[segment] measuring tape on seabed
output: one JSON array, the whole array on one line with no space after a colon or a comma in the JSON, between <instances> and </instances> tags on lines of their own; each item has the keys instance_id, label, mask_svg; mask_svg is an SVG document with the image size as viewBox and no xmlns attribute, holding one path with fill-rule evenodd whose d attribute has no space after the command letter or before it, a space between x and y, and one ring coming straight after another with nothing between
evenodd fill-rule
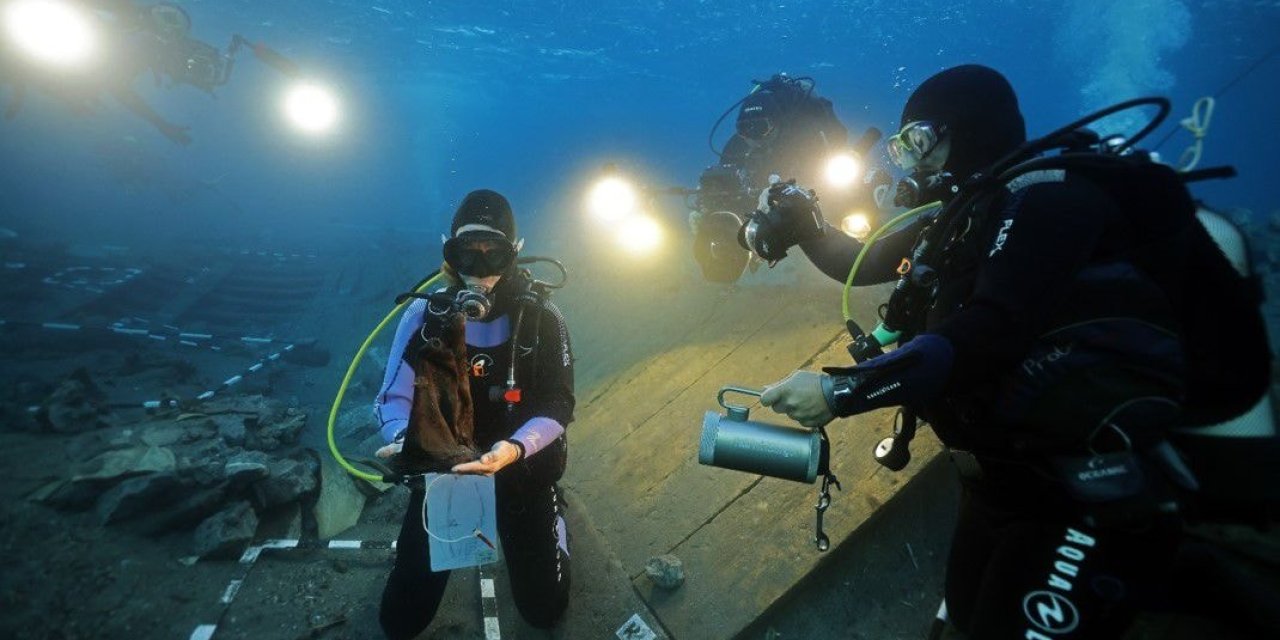
<instances>
[{"instance_id":1,"label":"measuring tape on seabed","mask_svg":"<svg viewBox=\"0 0 1280 640\"><path fill-rule=\"evenodd\" d=\"M93 293L105 293L107 289L127 283L144 272L139 268L94 267L82 266L67 267L49 276L43 278L42 282L47 285L60 287L72 290L81 290ZM63 278L83 272L92 272L94 271L113 275L117 273L125 274L115 280L92 282L84 278L69 282L64 282Z\"/></svg>"},{"instance_id":2,"label":"measuring tape on seabed","mask_svg":"<svg viewBox=\"0 0 1280 640\"><path fill-rule=\"evenodd\" d=\"M225 380L219 385L196 396L194 401L207 401L219 393L243 381L245 377L261 370L268 364L279 360L283 354L294 349L295 345L291 344L261 359L240 373ZM137 403L126 403L110 405L117 408L138 408L147 409L176 408L181 407L184 403L176 399L165 399L161 400L150 400ZM35 413L40 410L40 406L29 406L28 413Z\"/></svg>"},{"instance_id":3,"label":"measuring tape on seabed","mask_svg":"<svg viewBox=\"0 0 1280 640\"><path fill-rule=\"evenodd\" d=\"M238 251L232 250L225 251L229 254L242 255L255 255L261 257L267 257L276 258L280 260L295 259L306 259L313 260L317 258L317 254L300 254L296 253L288 254L281 252L255 251L247 249L242 249Z\"/></svg>"},{"instance_id":4,"label":"measuring tape on seabed","mask_svg":"<svg viewBox=\"0 0 1280 640\"><path fill-rule=\"evenodd\" d=\"M172 325L162 325L169 333L160 332L155 330L129 327L124 322L117 322L109 327L89 326L74 323L50 321L44 322L20 321L0 319L0 326L15 326L32 327L52 331L78 331L111 333L116 335L145 338L162 342L172 342L181 346L207 348L213 351L219 352L226 348L213 343L220 342L224 344L239 343L252 345L285 344L293 345L302 341L275 338L248 336L219 337L212 334L195 332L186 332Z\"/></svg>"},{"instance_id":5,"label":"measuring tape on seabed","mask_svg":"<svg viewBox=\"0 0 1280 640\"><path fill-rule=\"evenodd\" d=\"M330 540L322 544L304 545L297 539L273 539L247 547L238 561L243 567L236 578L231 579L219 599L219 608L211 623L199 624L189 636L189 640L211 640L253 568L265 552L299 549L360 550L366 549L383 550L396 550L398 541L340 540ZM486 640L501 640L495 581L482 565L478 573L481 598L482 620Z\"/></svg>"}]
</instances>

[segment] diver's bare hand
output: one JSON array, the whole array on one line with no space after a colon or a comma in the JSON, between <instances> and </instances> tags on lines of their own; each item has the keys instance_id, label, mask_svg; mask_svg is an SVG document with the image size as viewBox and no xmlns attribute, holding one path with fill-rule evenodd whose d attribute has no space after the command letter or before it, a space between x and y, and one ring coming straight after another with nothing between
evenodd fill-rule
<instances>
[{"instance_id":1,"label":"diver's bare hand","mask_svg":"<svg viewBox=\"0 0 1280 640\"><path fill-rule=\"evenodd\" d=\"M506 466L518 460L521 454L519 448L507 441L499 441L492 447L490 451L482 455L479 460L457 465L452 468L452 472L459 474L492 475Z\"/></svg>"},{"instance_id":2,"label":"diver's bare hand","mask_svg":"<svg viewBox=\"0 0 1280 640\"><path fill-rule=\"evenodd\" d=\"M789 375L786 379L767 387L761 395L761 404L795 420L807 428L816 429L823 427L834 419L833 411L829 405L823 387L823 379L829 377L824 374L810 371L798 370Z\"/></svg>"},{"instance_id":3,"label":"diver's bare hand","mask_svg":"<svg viewBox=\"0 0 1280 640\"><path fill-rule=\"evenodd\" d=\"M384 459L389 458L401 452L403 448L403 441L397 441L379 448L375 453L376 456Z\"/></svg>"}]
</instances>

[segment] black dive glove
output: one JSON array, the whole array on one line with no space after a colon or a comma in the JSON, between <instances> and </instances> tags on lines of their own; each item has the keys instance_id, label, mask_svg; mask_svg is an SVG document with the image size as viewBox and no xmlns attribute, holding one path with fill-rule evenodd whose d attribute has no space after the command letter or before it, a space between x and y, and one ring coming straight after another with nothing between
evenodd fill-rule
<instances>
[{"instance_id":1,"label":"black dive glove","mask_svg":"<svg viewBox=\"0 0 1280 640\"><path fill-rule=\"evenodd\" d=\"M816 194L796 185L794 180L776 183L769 188L766 199L767 211L756 210L747 216L747 220L740 230L738 239L742 247L771 263L779 261L787 255L787 249L797 244L820 237L825 233L825 225Z\"/></svg>"}]
</instances>

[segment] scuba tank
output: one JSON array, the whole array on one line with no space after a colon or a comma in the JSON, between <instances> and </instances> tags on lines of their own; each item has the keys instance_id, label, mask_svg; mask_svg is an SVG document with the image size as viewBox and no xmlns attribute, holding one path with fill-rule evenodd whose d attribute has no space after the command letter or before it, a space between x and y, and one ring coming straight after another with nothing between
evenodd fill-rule
<instances>
[{"instance_id":1,"label":"scuba tank","mask_svg":"<svg viewBox=\"0 0 1280 640\"><path fill-rule=\"evenodd\" d=\"M1276 463L1280 458L1280 439L1277 435L1275 406L1271 393L1265 393L1247 412L1235 418L1206 426L1191 426L1174 429L1170 438L1196 473L1200 486L1194 505L1198 517L1213 520L1263 523L1273 521L1280 515L1280 467ZM1244 278L1253 277L1246 239L1239 229L1227 219L1202 204L1195 215L1236 271Z\"/></svg>"}]
</instances>

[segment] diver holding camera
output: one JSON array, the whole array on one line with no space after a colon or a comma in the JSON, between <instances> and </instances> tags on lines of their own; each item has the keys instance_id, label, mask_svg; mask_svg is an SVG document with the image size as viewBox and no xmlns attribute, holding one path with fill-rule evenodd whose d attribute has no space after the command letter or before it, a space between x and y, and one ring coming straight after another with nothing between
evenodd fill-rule
<instances>
[{"instance_id":1,"label":"diver holding camera","mask_svg":"<svg viewBox=\"0 0 1280 640\"><path fill-rule=\"evenodd\" d=\"M707 141L719 161L703 170L690 207L689 225L694 235L694 255L705 278L713 282L734 283L749 265L753 272L761 262L777 262L749 249L745 252L739 250L744 241L739 236L748 218L757 218L757 225L769 225L768 221L758 219L773 207L767 201L781 196L780 176L796 179L808 186L825 177L827 203L840 216L855 210L866 216L880 207L870 196L888 178L886 173L863 166L868 150L879 140L881 133L873 127L851 145L848 130L836 115L832 101L815 93L815 81L808 77L793 77L779 73L764 81L754 81L752 90L723 113L712 128ZM718 150L714 142L715 133L728 116L737 110L734 135ZM787 233L788 225L775 226L778 232Z\"/></svg>"},{"instance_id":2,"label":"diver holding camera","mask_svg":"<svg viewBox=\"0 0 1280 640\"><path fill-rule=\"evenodd\" d=\"M808 240L820 238L825 234L827 227L817 203L817 196L813 191L802 188L793 180L776 182L768 190L766 196L766 207L752 212L740 228L738 239L740 246L771 264L775 264L787 255L787 248Z\"/></svg>"},{"instance_id":3,"label":"diver holding camera","mask_svg":"<svg viewBox=\"0 0 1280 640\"><path fill-rule=\"evenodd\" d=\"M922 83L904 106L901 131L887 142L890 158L911 174L894 195L901 206L940 202L871 244L823 229L815 196L790 183L771 187L768 211L754 213L739 236L746 248L773 262L797 244L822 272L856 285L897 282L876 331L867 336L850 320L856 366L795 372L764 390L760 403L817 430L839 417L900 405L913 430L915 414L927 420L949 451L964 489L946 576L946 608L956 628L974 638L1113 638L1122 636L1139 610L1168 602L1186 518L1207 516L1215 505L1205 491L1231 460L1212 457L1179 435L1235 418L1257 404L1270 386L1270 353L1255 289L1226 260L1200 221L1185 182L1229 173L1180 174L1130 149L1169 112L1166 99L1143 99L1123 103L1028 143L1015 91L1000 73L970 64L943 71ZM1142 105L1161 106L1161 113L1144 130L1118 145L1080 129L1106 115ZM1275 429L1249 442L1261 470L1275 467ZM1234 318L1233 345L1210 342L1204 331L1219 317ZM1246 518L1269 517L1253 503Z\"/></svg>"}]
</instances>

